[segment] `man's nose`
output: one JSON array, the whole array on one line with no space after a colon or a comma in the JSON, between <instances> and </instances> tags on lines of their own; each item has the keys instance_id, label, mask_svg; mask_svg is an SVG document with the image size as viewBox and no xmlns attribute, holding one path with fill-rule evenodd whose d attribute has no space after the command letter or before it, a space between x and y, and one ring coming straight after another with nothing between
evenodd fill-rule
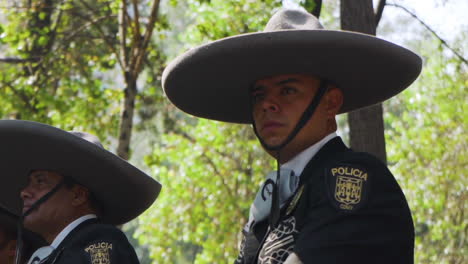
<instances>
[{"instance_id":1,"label":"man's nose","mask_svg":"<svg viewBox=\"0 0 468 264\"><path fill-rule=\"evenodd\" d=\"M31 198L32 197L31 193L28 188L29 187L27 187L23 188L20 192L20 197L23 201L28 198Z\"/></svg>"},{"instance_id":2,"label":"man's nose","mask_svg":"<svg viewBox=\"0 0 468 264\"><path fill-rule=\"evenodd\" d=\"M262 99L262 108L264 112L270 111L274 112L278 112L280 109L279 104L273 95L266 95L264 99L263 101Z\"/></svg>"}]
</instances>

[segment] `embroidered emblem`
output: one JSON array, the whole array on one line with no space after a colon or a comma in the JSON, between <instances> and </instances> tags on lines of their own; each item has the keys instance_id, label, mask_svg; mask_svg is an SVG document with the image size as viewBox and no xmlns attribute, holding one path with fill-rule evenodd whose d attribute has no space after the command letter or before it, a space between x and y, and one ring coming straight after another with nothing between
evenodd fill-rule
<instances>
[{"instance_id":1,"label":"embroidered emblem","mask_svg":"<svg viewBox=\"0 0 468 264\"><path fill-rule=\"evenodd\" d=\"M302 195L304 187L304 185L302 185L296 193L289 205L286 211L286 215L290 215L292 212L296 207Z\"/></svg>"},{"instance_id":2,"label":"embroidered emblem","mask_svg":"<svg viewBox=\"0 0 468 264\"><path fill-rule=\"evenodd\" d=\"M361 198L362 180L350 178L351 177L338 176L337 178L335 194L335 199L340 202L348 206L352 204L357 204L360 202ZM343 209L347 209L345 206Z\"/></svg>"},{"instance_id":3,"label":"embroidered emblem","mask_svg":"<svg viewBox=\"0 0 468 264\"><path fill-rule=\"evenodd\" d=\"M259 264L282 264L288 257L293 251L295 243L294 237L299 233L296 227L296 220L294 216L292 216L281 221L278 226L269 233L263 245L259 254L258 261Z\"/></svg>"},{"instance_id":4,"label":"embroidered emblem","mask_svg":"<svg viewBox=\"0 0 468 264\"><path fill-rule=\"evenodd\" d=\"M267 200L267 197L271 197L273 192L273 189L275 185L275 182L271 179L267 179L263 187L262 188L261 192L261 196L264 202L265 201ZM265 196L265 190L267 194Z\"/></svg>"},{"instance_id":5,"label":"embroidered emblem","mask_svg":"<svg viewBox=\"0 0 468 264\"><path fill-rule=\"evenodd\" d=\"M110 259L110 254L109 250L112 250L112 243L104 242L97 242L99 243L92 244L88 246L85 250L88 254L90 254L92 264L111 264Z\"/></svg>"},{"instance_id":6,"label":"embroidered emblem","mask_svg":"<svg viewBox=\"0 0 468 264\"><path fill-rule=\"evenodd\" d=\"M365 170L354 165L339 164L341 165L329 169L329 174L327 179L329 194L333 200L333 204L338 208L347 211L352 211L361 207L367 196L367 183L369 176L366 170Z\"/></svg>"}]
</instances>

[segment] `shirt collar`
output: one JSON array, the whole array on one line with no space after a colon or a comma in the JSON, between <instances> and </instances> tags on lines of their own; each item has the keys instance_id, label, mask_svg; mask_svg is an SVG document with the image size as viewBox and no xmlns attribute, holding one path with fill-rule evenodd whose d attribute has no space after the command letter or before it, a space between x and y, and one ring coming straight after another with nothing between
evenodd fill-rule
<instances>
[{"instance_id":1,"label":"shirt collar","mask_svg":"<svg viewBox=\"0 0 468 264\"><path fill-rule=\"evenodd\" d=\"M59 233L54 240L51 245L55 250L69 233L73 230L80 224L87 220L95 218L97 218L97 216L93 214L89 214L82 216L72 222Z\"/></svg>"},{"instance_id":2,"label":"shirt collar","mask_svg":"<svg viewBox=\"0 0 468 264\"><path fill-rule=\"evenodd\" d=\"M324 145L337 136L336 132L332 132L332 133L326 136L318 142L307 148L293 158L287 162L281 165L281 168L286 168L294 170L294 174L299 177L307 164L317 153Z\"/></svg>"}]
</instances>

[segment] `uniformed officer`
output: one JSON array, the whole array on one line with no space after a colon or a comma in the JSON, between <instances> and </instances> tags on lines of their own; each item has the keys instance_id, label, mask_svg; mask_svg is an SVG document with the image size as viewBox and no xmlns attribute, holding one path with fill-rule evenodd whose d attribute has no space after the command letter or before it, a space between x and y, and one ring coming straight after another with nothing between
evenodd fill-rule
<instances>
[{"instance_id":1,"label":"uniformed officer","mask_svg":"<svg viewBox=\"0 0 468 264\"><path fill-rule=\"evenodd\" d=\"M302 10L280 10L270 20L263 32L239 35L215 41L190 50L169 64L163 74L163 87L167 96L177 107L194 116L229 122L252 124L257 137L266 151L277 160L279 169L267 176L250 209L249 220L243 230L243 239L237 263L277 264L282 263L413 263L414 229L410 211L403 193L387 166L370 154L355 152L346 147L336 133L336 115L381 102L401 92L415 80L421 69L421 58L407 49L369 35L352 32L325 30L316 18Z\"/></svg>"},{"instance_id":2,"label":"uniformed officer","mask_svg":"<svg viewBox=\"0 0 468 264\"><path fill-rule=\"evenodd\" d=\"M0 151L2 172L9 176L8 184L2 185L0 192L8 199L7 208L22 212L25 227L39 234L48 242L48 246L40 248L33 254L28 263L65 263L69 264L88 263L92 264L139 263L134 250L125 236L115 225L120 225L133 219L146 210L155 200L159 193L161 187L159 183L129 163L104 149L96 137L87 133L75 132L67 132L57 128L36 122L15 120L0 120L0 138L2 147Z\"/></svg>"},{"instance_id":3,"label":"uniformed officer","mask_svg":"<svg viewBox=\"0 0 468 264\"><path fill-rule=\"evenodd\" d=\"M17 229L19 217L1 206L0 207L0 264L15 264L16 247L19 246ZM39 236L28 230L23 230L22 237L22 245L21 245L23 254L22 259L19 263L23 264L27 261L33 252L40 247L45 246L46 242Z\"/></svg>"}]
</instances>

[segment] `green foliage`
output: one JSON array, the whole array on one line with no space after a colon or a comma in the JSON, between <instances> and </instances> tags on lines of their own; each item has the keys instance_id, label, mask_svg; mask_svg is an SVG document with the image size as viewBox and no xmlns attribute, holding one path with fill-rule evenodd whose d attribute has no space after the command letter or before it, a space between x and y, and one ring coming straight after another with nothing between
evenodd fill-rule
<instances>
[{"instance_id":1,"label":"green foliage","mask_svg":"<svg viewBox=\"0 0 468 264\"><path fill-rule=\"evenodd\" d=\"M467 67L458 61L450 58L437 51L437 47L428 46L420 52L426 59L423 72L418 82L387 105L388 110L385 116L388 158L390 163L395 163L391 168L401 183L411 207L416 231L415 263L463 263L468 252L466 247L467 227L466 217L467 213L466 201L468 197L466 186L468 186L468 137L466 132L468 128L468 95L467 91L468 83Z\"/></svg>"},{"instance_id":2,"label":"green foliage","mask_svg":"<svg viewBox=\"0 0 468 264\"><path fill-rule=\"evenodd\" d=\"M108 44L103 39L103 31L108 39L116 34L116 18L111 14L106 1L66 1L62 3L55 1L30 1L31 5L28 9L28 1L21 1L20 7L4 9L8 23L2 25L3 32L1 42L4 55L29 61L21 64L0 64L0 102L3 106L0 110L0 117L7 118L28 119L55 125L64 129L75 129L86 130L105 139L112 130L115 134L118 122L119 104L121 93L114 88L115 82L101 73L111 70L116 63ZM9 1L1 1L1 6L7 6ZM99 30L94 23L89 21L96 21L99 25Z\"/></svg>"},{"instance_id":3,"label":"green foliage","mask_svg":"<svg viewBox=\"0 0 468 264\"><path fill-rule=\"evenodd\" d=\"M208 2L196 0L189 0L189 8L186 15L193 21L182 36L182 40L186 43L190 45L198 44L217 39L243 33L261 31L266 24L271 15L276 8L281 7L281 0L275 0L254 1L248 0L212 0Z\"/></svg>"},{"instance_id":4,"label":"green foliage","mask_svg":"<svg viewBox=\"0 0 468 264\"><path fill-rule=\"evenodd\" d=\"M238 250L240 230L247 219L251 199L255 194L266 170L273 167L271 163L266 162L266 155L259 145L249 126L241 125L233 125L200 119L195 126L188 125L182 126L179 131L163 135L161 143L146 160L160 180L164 187L163 193L158 200L156 208L139 219L142 221L140 239L145 244L152 244L151 255L157 263L222 263L233 262Z\"/></svg>"},{"instance_id":5,"label":"green foliage","mask_svg":"<svg viewBox=\"0 0 468 264\"><path fill-rule=\"evenodd\" d=\"M315 0L302 0L301 3L301 4L304 8L306 10L309 12L312 12L316 6L317 5Z\"/></svg>"},{"instance_id":6,"label":"green foliage","mask_svg":"<svg viewBox=\"0 0 468 264\"><path fill-rule=\"evenodd\" d=\"M145 57L145 68L140 78L136 108L138 112L136 131L144 134L152 153L145 160L164 187L161 195L154 207L141 217L138 227L131 225L129 229L145 247L139 248L148 251L156 263L221 263L232 262L236 255L242 226L246 221L250 204L265 173L275 166L259 146L249 126L233 125L192 118L174 108L163 95L160 85L161 63L168 56L199 44L224 37L262 30L272 13L281 6L281 0L166 0L166 10L161 10L154 34ZM62 1L48 0L16 1L0 0L0 11L7 22L0 24L0 42L1 56L23 59L24 63L0 63L0 117L35 120L55 125L64 129L85 130L98 135L103 139L116 134L118 125L123 81L118 54L119 48L118 15L122 1L94 0L72 0ZM467 93L468 81L467 68L445 54L442 48L425 39L426 47L418 43L413 47L426 58L423 74L415 85L388 103L385 116L388 157L392 170L400 182L412 209L417 232L416 251L416 263L464 263L467 252L466 246L467 228L466 222L467 178ZM327 28L338 28L337 9L338 1L322 1L334 10L322 12L321 19ZM311 11L313 1L296 1ZM139 16L146 16L150 8L143 8ZM148 6L149 0L139 1L142 6ZM136 30L129 24L128 33ZM131 47L132 38L125 44ZM466 44L466 38L458 42Z\"/></svg>"}]
</instances>

